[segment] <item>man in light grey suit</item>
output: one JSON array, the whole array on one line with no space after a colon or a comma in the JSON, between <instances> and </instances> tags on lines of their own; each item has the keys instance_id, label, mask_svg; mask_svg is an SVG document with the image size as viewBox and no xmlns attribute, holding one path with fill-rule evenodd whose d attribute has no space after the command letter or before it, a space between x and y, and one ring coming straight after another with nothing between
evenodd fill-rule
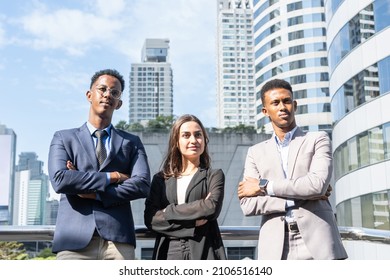
<instances>
[{"instance_id":1,"label":"man in light grey suit","mask_svg":"<svg viewBox=\"0 0 390 280\"><path fill-rule=\"evenodd\" d=\"M238 194L242 211L246 216L262 215L258 248L258 259L290 259L294 260L305 259L347 259L347 254L343 246L332 209L328 199L331 189L329 185L332 175L332 158L331 141L326 132L304 132L296 125L295 114L297 104L293 97L293 92L290 84L284 80L276 79L266 83L261 90L261 96L263 107L262 111L271 121L274 131L270 139L255 145L249 148L245 164L244 179L238 186Z\"/></svg>"},{"instance_id":2,"label":"man in light grey suit","mask_svg":"<svg viewBox=\"0 0 390 280\"><path fill-rule=\"evenodd\" d=\"M134 224L130 201L147 197L150 189L150 171L144 147L138 136L114 128L111 122L114 111L120 108L122 104L121 95L124 88L124 79L116 70L107 69L96 72L91 79L90 89L86 93L86 98L90 104L88 121L80 127L58 131L54 134L50 147L48 164L50 180L55 191L61 195L59 208L53 242L53 252L57 253L57 259L82 259L86 260L97 259L134 259L134 249L136 244Z\"/></svg>"}]
</instances>

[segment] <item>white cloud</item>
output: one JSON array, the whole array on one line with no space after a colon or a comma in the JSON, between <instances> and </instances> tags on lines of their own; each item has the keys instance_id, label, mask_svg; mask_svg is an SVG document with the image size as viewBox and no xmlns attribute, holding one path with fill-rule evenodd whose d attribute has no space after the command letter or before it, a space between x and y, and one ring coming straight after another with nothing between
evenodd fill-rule
<instances>
[{"instance_id":1,"label":"white cloud","mask_svg":"<svg viewBox=\"0 0 390 280\"><path fill-rule=\"evenodd\" d=\"M32 42L33 46L38 49L61 49L72 55L81 55L89 49L87 48L101 47L102 45L111 44L115 33L120 31L123 27L119 19L105 18L92 14L73 9L61 9L54 11L47 11L44 9L37 9L30 14L22 18L21 21L24 30L33 37Z\"/></svg>"},{"instance_id":2,"label":"white cloud","mask_svg":"<svg viewBox=\"0 0 390 280\"><path fill-rule=\"evenodd\" d=\"M168 38L170 42L170 61L172 65L174 78L174 114L189 113L203 114L202 109L211 113L215 106L215 66L216 2L209 0L134 0L130 1L116 0L107 1L99 0L90 0L87 4L87 9L73 7L50 9L40 2L25 16L21 20L23 27L35 48L43 50L50 49L64 51L70 55L83 55L87 56L95 50L107 48L107 55L112 55L114 60L119 58L114 53L130 58L126 62L120 61L128 70L130 66L125 65L141 61L141 49L146 38ZM46 68L57 68L58 74L52 73L45 87L60 86L72 81L76 73L69 73L69 65L63 67L55 62ZM123 108L118 115L127 114L126 110ZM89 80L89 75L82 75L83 79ZM78 80L79 85L83 82Z\"/></svg>"},{"instance_id":3,"label":"white cloud","mask_svg":"<svg viewBox=\"0 0 390 280\"><path fill-rule=\"evenodd\" d=\"M106 0L95 0L97 1L92 1L92 6L96 8L97 9L97 13L102 15L105 17L113 17L119 14L124 11L126 4L124 0L110 0L109 2Z\"/></svg>"},{"instance_id":4,"label":"white cloud","mask_svg":"<svg viewBox=\"0 0 390 280\"><path fill-rule=\"evenodd\" d=\"M5 31L3 27L3 25L1 21L0 22L0 47L6 44Z\"/></svg>"}]
</instances>

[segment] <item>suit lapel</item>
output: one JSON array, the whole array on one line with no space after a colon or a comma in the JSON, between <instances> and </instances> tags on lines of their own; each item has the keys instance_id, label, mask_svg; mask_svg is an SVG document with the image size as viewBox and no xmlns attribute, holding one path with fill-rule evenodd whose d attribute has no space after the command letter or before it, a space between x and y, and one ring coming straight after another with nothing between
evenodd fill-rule
<instances>
[{"instance_id":1,"label":"suit lapel","mask_svg":"<svg viewBox=\"0 0 390 280\"><path fill-rule=\"evenodd\" d=\"M171 177L167 179L165 183L166 185L166 192L167 198L170 203L174 203L176 204L178 203L177 196L177 182L176 178L172 177Z\"/></svg>"},{"instance_id":2,"label":"suit lapel","mask_svg":"<svg viewBox=\"0 0 390 280\"><path fill-rule=\"evenodd\" d=\"M288 162L288 178L292 178L292 177L296 163L297 157L303 142L304 142L306 134L298 127L294 134L292 139L289 145Z\"/></svg>"},{"instance_id":3,"label":"suit lapel","mask_svg":"<svg viewBox=\"0 0 390 280\"><path fill-rule=\"evenodd\" d=\"M205 179L207 174L207 170L206 169L202 169L198 168L200 169L195 173L193 177L189 183L188 188L187 186L185 201L188 201L189 197L190 192L191 194L192 189L194 189L199 183Z\"/></svg>"},{"instance_id":4,"label":"suit lapel","mask_svg":"<svg viewBox=\"0 0 390 280\"><path fill-rule=\"evenodd\" d=\"M111 146L110 151L106 159L100 168L102 169L103 168L109 164L116 156L122 147L124 138L121 136L120 135L114 127L113 125L111 128Z\"/></svg>"},{"instance_id":5,"label":"suit lapel","mask_svg":"<svg viewBox=\"0 0 390 280\"><path fill-rule=\"evenodd\" d=\"M283 178L285 177L283 169L281 157L279 152L277 146L276 140L272 137L270 138L266 144L265 151L268 156L266 158L267 160L267 164L271 165L269 170L274 170L271 172L276 173L276 176Z\"/></svg>"},{"instance_id":6,"label":"suit lapel","mask_svg":"<svg viewBox=\"0 0 390 280\"><path fill-rule=\"evenodd\" d=\"M77 133L77 135L78 139L81 146L84 149L85 153L84 153L89 159L89 160L93 165L96 171L98 168L98 164L93 140L92 139L90 132L86 124L82 125Z\"/></svg>"}]
</instances>

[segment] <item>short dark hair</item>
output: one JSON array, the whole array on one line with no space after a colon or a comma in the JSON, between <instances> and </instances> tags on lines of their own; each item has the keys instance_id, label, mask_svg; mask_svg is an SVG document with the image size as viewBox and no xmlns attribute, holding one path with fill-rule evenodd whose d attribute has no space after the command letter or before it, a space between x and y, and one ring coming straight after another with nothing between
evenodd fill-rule
<instances>
[{"instance_id":1,"label":"short dark hair","mask_svg":"<svg viewBox=\"0 0 390 280\"><path fill-rule=\"evenodd\" d=\"M292 88L290 84L290 83L284 80L280 79L274 79L269 81L264 84L261 90L261 100L264 105L265 98L264 95L267 91L278 88L282 88L290 91L292 96L293 94Z\"/></svg>"},{"instance_id":2,"label":"short dark hair","mask_svg":"<svg viewBox=\"0 0 390 280\"><path fill-rule=\"evenodd\" d=\"M125 87L125 82L122 75L116 70L114 69L106 69L95 72L91 79L90 87L91 89L93 85L99 77L105 75L109 75L114 77L118 79L121 85L121 90L123 91Z\"/></svg>"}]
</instances>

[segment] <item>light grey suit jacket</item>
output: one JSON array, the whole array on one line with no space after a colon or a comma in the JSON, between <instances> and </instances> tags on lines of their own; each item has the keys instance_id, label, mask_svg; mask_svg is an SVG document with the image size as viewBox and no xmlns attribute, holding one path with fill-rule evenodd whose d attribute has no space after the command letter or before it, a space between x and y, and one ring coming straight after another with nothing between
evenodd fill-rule
<instances>
[{"instance_id":1,"label":"light grey suit jacket","mask_svg":"<svg viewBox=\"0 0 390 280\"><path fill-rule=\"evenodd\" d=\"M286 179L282 166L276 142L273 138L250 147L248 151L245 166L244 177L263 178L273 181L274 196L243 197L240 201L242 211L247 216L262 215L261 227L259 236L258 259L281 259L283 250L284 236L284 228L286 209L286 199L293 199L298 207L294 212L303 240L314 259L343 259L348 257L342 243L333 212L329 201L315 199L325 194L332 175L332 159L331 142L326 132L311 132L305 133L298 127L289 145L288 164L288 173Z\"/></svg>"}]
</instances>

